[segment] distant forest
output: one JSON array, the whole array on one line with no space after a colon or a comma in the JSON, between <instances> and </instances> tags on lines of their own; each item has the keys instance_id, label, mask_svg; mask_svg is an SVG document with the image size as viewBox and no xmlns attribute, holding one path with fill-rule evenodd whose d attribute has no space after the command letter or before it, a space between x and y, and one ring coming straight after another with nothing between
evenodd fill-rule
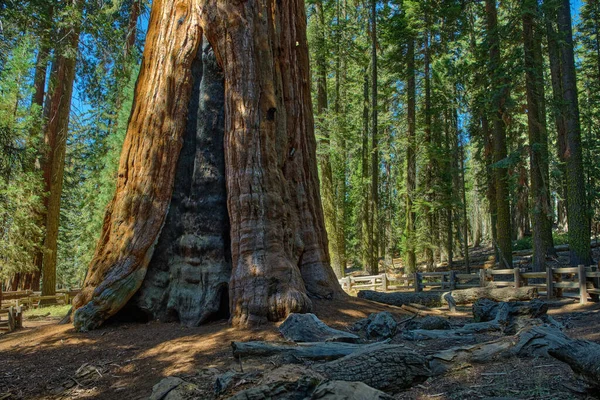
<instances>
[{"instance_id":1,"label":"distant forest","mask_svg":"<svg viewBox=\"0 0 600 400\"><path fill-rule=\"evenodd\" d=\"M320 188L332 266L338 278L351 266L371 273L403 266L407 272L468 256L469 248L492 245L501 268L512 268L512 249L534 248L533 270L541 270L557 244L569 242L571 263L591 265L590 239L600 232L600 1L592 0L570 4L569 0L402 1L308 0L306 5ZM6 290L25 288L48 291L81 285L99 239L106 209L115 191L119 159L130 115L148 22L149 0L118 0L99 2L41 0L17 1L0 2L0 278Z\"/></svg>"}]
</instances>

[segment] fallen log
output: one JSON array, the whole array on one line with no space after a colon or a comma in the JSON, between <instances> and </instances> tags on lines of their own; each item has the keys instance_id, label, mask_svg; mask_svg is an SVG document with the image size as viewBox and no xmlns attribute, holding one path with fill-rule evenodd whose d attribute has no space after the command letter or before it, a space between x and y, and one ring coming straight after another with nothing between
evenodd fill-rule
<instances>
[{"instance_id":1,"label":"fallen log","mask_svg":"<svg viewBox=\"0 0 600 400\"><path fill-rule=\"evenodd\" d=\"M429 363L432 374L437 375L456 369L464 368L465 364L490 362L498 358L513 356L529 357L534 355L554 358L569 365L575 374L592 387L600 387L600 348L599 344L589 341L570 338L558 329L548 325L540 325L528 329L515 336L508 336L494 341L467 346L454 347L434 354L429 357Z\"/></svg>"},{"instance_id":2,"label":"fallen log","mask_svg":"<svg viewBox=\"0 0 600 400\"><path fill-rule=\"evenodd\" d=\"M469 289L455 290L441 294L442 301L446 303L446 295L449 294L456 304L466 304L473 303L480 299L487 299L499 302L522 301L534 299L538 297L538 292L536 287L522 287L518 288L508 287L503 288L485 287L478 287Z\"/></svg>"},{"instance_id":3,"label":"fallen log","mask_svg":"<svg viewBox=\"0 0 600 400\"><path fill-rule=\"evenodd\" d=\"M467 324L460 328L449 330L423 330L419 329L411 331L404 332L402 336L404 339L413 341L418 340L444 339L447 340L457 340L472 339L474 334L487 332L502 331L508 325L509 321L510 306L509 303L499 303L494 320L490 321L473 323Z\"/></svg>"},{"instance_id":4,"label":"fallen log","mask_svg":"<svg viewBox=\"0 0 600 400\"><path fill-rule=\"evenodd\" d=\"M405 310L413 313L419 315L437 315L444 314L444 312L440 310L427 307L419 304L412 303L410 304L405 304L400 307Z\"/></svg>"},{"instance_id":5,"label":"fallen log","mask_svg":"<svg viewBox=\"0 0 600 400\"><path fill-rule=\"evenodd\" d=\"M429 307L436 307L442 305L439 292L421 292L417 293L413 292L393 292L391 293L379 292L368 290L359 291L357 296L364 299L400 307L404 305L417 304L423 305Z\"/></svg>"},{"instance_id":6,"label":"fallen log","mask_svg":"<svg viewBox=\"0 0 600 400\"><path fill-rule=\"evenodd\" d=\"M548 309L548 305L544 302L540 300L535 299L528 302L509 302L509 316L526 316L532 318L538 318L547 313ZM499 308L502 304L489 299L481 299L474 302L472 309L474 318L476 322L483 322L490 321L496 318Z\"/></svg>"},{"instance_id":7,"label":"fallen log","mask_svg":"<svg viewBox=\"0 0 600 400\"><path fill-rule=\"evenodd\" d=\"M384 348L376 348L366 349L349 355L334 361L319 365L313 369L332 380L350 381L360 381L376 389L394 393L424 381L431 376L427 359L420 354L401 345L389 345Z\"/></svg>"},{"instance_id":8,"label":"fallen log","mask_svg":"<svg viewBox=\"0 0 600 400\"><path fill-rule=\"evenodd\" d=\"M389 340L372 344L358 344L338 342L329 342L303 343L293 344L281 342L266 342L262 341L242 342L232 342L232 348L234 357L264 357L276 355L286 356L291 359L332 360L346 356L360 350L378 349L385 347Z\"/></svg>"},{"instance_id":9,"label":"fallen log","mask_svg":"<svg viewBox=\"0 0 600 400\"><path fill-rule=\"evenodd\" d=\"M542 355L547 354L552 357L569 365L576 375L590 385L594 387L600 387L600 348L600 344L585 340L574 339L570 338L558 329L547 325L534 327L519 335L520 340L514 348L513 353L521 355L526 355L535 354Z\"/></svg>"}]
</instances>

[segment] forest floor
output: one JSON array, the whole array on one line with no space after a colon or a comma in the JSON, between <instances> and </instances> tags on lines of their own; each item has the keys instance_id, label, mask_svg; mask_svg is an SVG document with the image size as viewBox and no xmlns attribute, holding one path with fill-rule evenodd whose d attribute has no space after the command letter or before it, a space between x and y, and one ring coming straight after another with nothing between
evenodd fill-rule
<instances>
[{"instance_id":1,"label":"forest floor","mask_svg":"<svg viewBox=\"0 0 600 400\"><path fill-rule=\"evenodd\" d=\"M58 325L55 319L25 320L25 329L0 337L0 399L145 399L150 395L153 385L168 376L177 376L195 383L202 389L206 399L215 398L213 387L216 376L229 370L240 371L240 362L232 357L230 343L234 341L263 340L281 340L275 325L259 330L234 330L225 321L212 323L198 328L188 328L175 324L152 322L145 324L110 324L96 331L77 334L70 325ZM555 360L510 358L473 366L454 373L431 379L409 390L396 395L396 399L480 399L497 397L527 399L584 399L592 397L583 393L574 374L567 365ZM382 305L351 297L348 301L315 301L316 314L327 324L338 329L347 329L355 322L373 312L388 311L401 323L412 317L398 307ZM549 314L568 327L567 334L572 337L591 340L600 343L600 303L581 306L568 299L550 309ZM455 345L471 344L463 340L456 342L448 341L406 342L397 335L393 342L400 342L426 355ZM274 359L242 360L243 370L262 369L275 369L279 360ZM470 310L464 307L462 315L450 318L451 324L459 326L470 320ZM476 336L477 343L494 338L491 334Z\"/></svg>"},{"instance_id":2,"label":"forest floor","mask_svg":"<svg viewBox=\"0 0 600 400\"><path fill-rule=\"evenodd\" d=\"M259 330L240 330L231 328L225 320L194 328L156 322L144 323L113 323L91 332L77 334L70 325L58 325L59 313L43 311L24 319L24 329L0 337L0 400L35 399L147 399L154 385L166 376L177 376L195 383L203 390L203 399L214 399L214 379L223 372L240 370L240 362L232 357L231 341L282 340L276 325L266 326ZM586 394L571 369L565 364L553 359L514 357L471 366L456 372L433 378L404 392L396 394L396 399L484 399L499 398L522 399L583 399L600 398L600 394ZM331 327L347 330L357 321L375 312L389 311L401 325L414 316L399 308L350 297L345 301L315 301L315 314ZM551 303L548 313L565 326L568 337L600 342L600 303L581 306L572 298ZM393 340L426 355L454 346L484 342L498 337L488 333L476 335L473 341L432 340L421 342L404 341L399 334ZM281 363L275 358L241 361L245 372L255 369L263 371L276 368ZM470 307L463 307L458 314L447 318L453 326L461 326L472 321ZM596 259L600 258L600 247L594 251ZM241 385L233 390L240 390L248 386Z\"/></svg>"}]
</instances>

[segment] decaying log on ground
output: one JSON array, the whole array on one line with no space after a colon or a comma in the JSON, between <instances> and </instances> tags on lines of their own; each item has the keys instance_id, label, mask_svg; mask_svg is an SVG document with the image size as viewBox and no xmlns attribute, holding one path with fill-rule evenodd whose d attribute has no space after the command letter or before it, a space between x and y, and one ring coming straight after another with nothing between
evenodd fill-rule
<instances>
[{"instance_id":1,"label":"decaying log on ground","mask_svg":"<svg viewBox=\"0 0 600 400\"><path fill-rule=\"evenodd\" d=\"M440 310L427 307L419 304L412 303L407 305L406 304L402 305L401 308L407 311L420 315L439 315L444 314L444 312Z\"/></svg>"},{"instance_id":2,"label":"decaying log on ground","mask_svg":"<svg viewBox=\"0 0 600 400\"><path fill-rule=\"evenodd\" d=\"M430 367L434 375L445 373L449 370L462 368L465 364L490 362L499 357L518 356L543 356L552 357L569 365L574 372L591 386L600 387L600 345L590 341L574 339L570 338L558 329L548 325L540 325L528 329L515 336L508 336L494 341L468 346L461 346L441 351L430 356Z\"/></svg>"},{"instance_id":3,"label":"decaying log on ground","mask_svg":"<svg viewBox=\"0 0 600 400\"><path fill-rule=\"evenodd\" d=\"M361 340L359 336L343 331L334 329L328 326L320 320L313 314L302 314L292 313L287 318L280 326L279 330L286 340L296 342L339 342L356 343Z\"/></svg>"},{"instance_id":4,"label":"decaying log on ground","mask_svg":"<svg viewBox=\"0 0 600 400\"><path fill-rule=\"evenodd\" d=\"M421 355L401 345L388 345L381 348L371 348L356 352L334 361L319 365L313 368L318 372L333 380L352 381L360 381L374 388L387 392L396 392L424 381L431 376L427 360Z\"/></svg>"},{"instance_id":5,"label":"decaying log on ground","mask_svg":"<svg viewBox=\"0 0 600 400\"><path fill-rule=\"evenodd\" d=\"M442 298L445 303L447 301L443 298L449 293L451 295L456 304L466 304L473 303L480 299L488 299L500 302L520 301L531 300L538 297L538 292L536 287L526 287L516 288L508 287L504 288L484 287L478 287L469 289L455 290L442 294Z\"/></svg>"},{"instance_id":6,"label":"decaying log on ground","mask_svg":"<svg viewBox=\"0 0 600 400\"><path fill-rule=\"evenodd\" d=\"M505 337L494 341L465 346L460 346L441 351L430 356L430 368L433 375L439 375L452 370L462 369L466 364L492 362L497 355L506 356L510 356L509 350L515 345L516 341L515 337Z\"/></svg>"},{"instance_id":7,"label":"decaying log on ground","mask_svg":"<svg viewBox=\"0 0 600 400\"><path fill-rule=\"evenodd\" d=\"M548 305L544 302L538 299L527 302L509 302L509 314L512 316L527 316L531 318L538 318L547 313ZM483 322L490 321L496 318L499 308L503 304L487 299L480 299L473 304L473 315L476 322Z\"/></svg>"},{"instance_id":8,"label":"decaying log on ground","mask_svg":"<svg viewBox=\"0 0 600 400\"><path fill-rule=\"evenodd\" d=\"M398 292L388 293L367 290L363 291L359 291L357 296L364 299L400 307L403 305L408 305L412 303L423 305L429 307L434 307L442 305L439 292L421 292L417 293L411 292Z\"/></svg>"},{"instance_id":9,"label":"decaying log on ground","mask_svg":"<svg viewBox=\"0 0 600 400\"><path fill-rule=\"evenodd\" d=\"M575 373L593 387L600 387L600 345L591 341L575 339L570 338L558 329L547 325L533 327L519 335L519 341L513 349L513 353L520 355L526 355L535 354L542 355L546 354L568 364Z\"/></svg>"},{"instance_id":10,"label":"decaying log on ground","mask_svg":"<svg viewBox=\"0 0 600 400\"><path fill-rule=\"evenodd\" d=\"M309 343L291 344L283 342L272 342L255 341L251 342L232 342L233 354L235 358L242 357L264 357L276 355L280 355L292 358L316 360L334 360L348 355L358 351L368 350L383 351L389 347L388 342L382 342L363 345L359 344L336 342L327 342Z\"/></svg>"},{"instance_id":11,"label":"decaying log on ground","mask_svg":"<svg viewBox=\"0 0 600 400\"><path fill-rule=\"evenodd\" d=\"M404 332L402 336L407 340L419 340L442 339L454 340L467 339L471 339L473 334L496 331L501 331L509 324L509 317L510 307L509 303L500 303L497 308L496 316L492 321L472 323L465 325L461 328L449 330L422 330L420 329Z\"/></svg>"}]
</instances>

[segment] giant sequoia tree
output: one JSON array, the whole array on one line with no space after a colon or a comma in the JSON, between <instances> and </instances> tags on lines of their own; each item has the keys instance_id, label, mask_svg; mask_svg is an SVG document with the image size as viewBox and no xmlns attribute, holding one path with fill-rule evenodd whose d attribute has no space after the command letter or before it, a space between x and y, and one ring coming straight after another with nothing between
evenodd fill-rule
<instances>
[{"instance_id":1,"label":"giant sequoia tree","mask_svg":"<svg viewBox=\"0 0 600 400\"><path fill-rule=\"evenodd\" d=\"M304 1L253 0L234 4L223 1L189 0L169 1L157 0L153 2L144 55L119 169L117 191L106 213L102 234L81 293L74 300L74 323L77 329L93 329L125 307L139 309L161 318L177 317L185 323L198 324L220 311L228 293L232 323L246 325L278 320L293 312L306 312L312 308L310 297L331 298L343 295L330 265L319 193L310 87ZM208 58L213 50L224 79L224 97L219 97L219 77ZM224 147L220 148L219 113L224 110ZM204 34L213 49L201 45ZM229 220L224 217L225 189ZM224 187L220 156L224 161Z\"/></svg>"}]
</instances>

